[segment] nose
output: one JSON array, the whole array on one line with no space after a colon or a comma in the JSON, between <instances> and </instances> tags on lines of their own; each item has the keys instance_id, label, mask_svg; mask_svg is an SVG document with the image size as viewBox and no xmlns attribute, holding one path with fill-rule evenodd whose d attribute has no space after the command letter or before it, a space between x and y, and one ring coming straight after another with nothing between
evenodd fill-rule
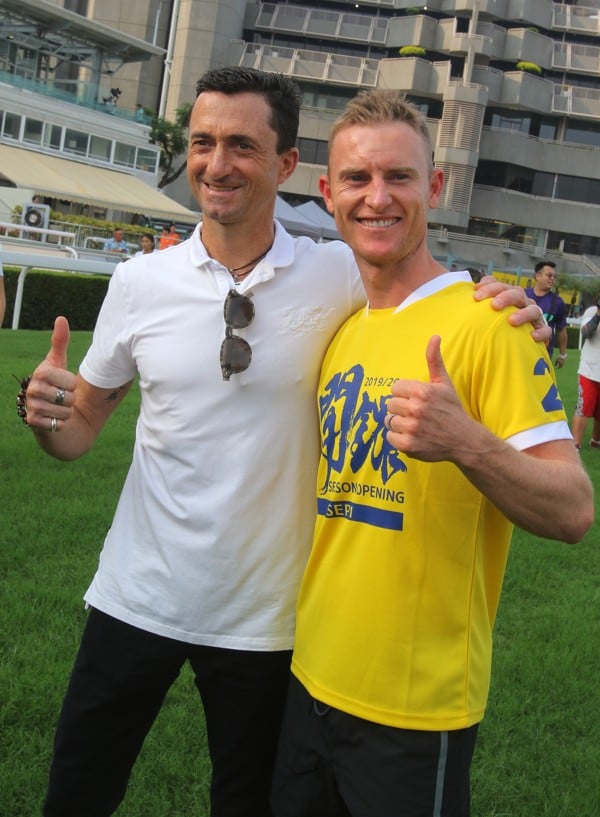
<instances>
[{"instance_id":1,"label":"nose","mask_svg":"<svg viewBox=\"0 0 600 817\"><path fill-rule=\"evenodd\" d=\"M217 143L211 152L207 164L207 171L211 178L217 179L227 175L230 170L231 165L227 149L224 145Z\"/></svg>"},{"instance_id":2,"label":"nose","mask_svg":"<svg viewBox=\"0 0 600 817\"><path fill-rule=\"evenodd\" d=\"M388 206L391 200L391 196L386 183L384 179L375 177L371 179L367 188L365 199L365 203L373 210L381 210Z\"/></svg>"}]
</instances>

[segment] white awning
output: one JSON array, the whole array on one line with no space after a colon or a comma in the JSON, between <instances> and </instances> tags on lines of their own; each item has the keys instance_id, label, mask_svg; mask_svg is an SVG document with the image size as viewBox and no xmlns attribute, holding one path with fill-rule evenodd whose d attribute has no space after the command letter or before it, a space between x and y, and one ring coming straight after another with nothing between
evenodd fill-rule
<instances>
[{"instance_id":1,"label":"white awning","mask_svg":"<svg viewBox=\"0 0 600 817\"><path fill-rule=\"evenodd\" d=\"M0 176L17 186L33 190L35 195L57 198L79 203L89 204L152 217L170 219L194 223L200 218L197 214L150 186L134 175L56 157L35 151L0 144Z\"/></svg>"}]
</instances>

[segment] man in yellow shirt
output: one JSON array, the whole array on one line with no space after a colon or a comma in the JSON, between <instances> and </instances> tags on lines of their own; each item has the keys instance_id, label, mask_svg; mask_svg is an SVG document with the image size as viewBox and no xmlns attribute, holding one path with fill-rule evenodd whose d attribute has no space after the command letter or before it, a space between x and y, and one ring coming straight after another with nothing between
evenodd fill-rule
<instances>
[{"instance_id":1,"label":"man in yellow shirt","mask_svg":"<svg viewBox=\"0 0 600 817\"><path fill-rule=\"evenodd\" d=\"M514 523L541 536L575 542L583 536L593 521L593 491L575 450L546 349L532 341L527 330L509 329L505 312L490 320L489 311L473 300L473 285L468 271L447 272L431 255L426 244L427 212L438 204L444 174L433 167L426 121L394 91L374 91L355 97L332 130L327 174L319 187L343 237L353 250L368 297L368 305L345 323L329 347L322 367L318 396L321 454L317 486L317 518L313 546L300 591L290 690L273 789L275 817L465 817L469 814L469 771L478 725L484 713L489 686L492 630Z\"/></svg>"}]
</instances>

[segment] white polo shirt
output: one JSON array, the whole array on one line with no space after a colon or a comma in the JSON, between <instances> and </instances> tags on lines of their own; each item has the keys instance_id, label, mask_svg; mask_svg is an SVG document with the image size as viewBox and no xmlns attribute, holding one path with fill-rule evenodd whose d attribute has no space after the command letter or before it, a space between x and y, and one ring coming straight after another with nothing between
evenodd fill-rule
<instances>
[{"instance_id":1,"label":"white polo shirt","mask_svg":"<svg viewBox=\"0 0 600 817\"><path fill-rule=\"evenodd\" d=\"M275 242L267 255L237 289L253 298L256 316L247 328L236 330L252 347L252 362L246 371L223 381L218 356L225 331L223 304L233 281L227 269L206 254L198 227L191 238L167 250L134 258L117 266L97 322L92 345L80 367L81 376L96 387L115 388L139 375L141 406L132 461L86 602L118 619L151 632L191 643L252 650L278 650L292 647L297 591L311 543L315 512L314 488L319 451L316 392L321 362L327 346L341 323L366 300L350 250L342 243L316 244L309 238L293 238L276 222Z\"/></svg>"}]
</instances>

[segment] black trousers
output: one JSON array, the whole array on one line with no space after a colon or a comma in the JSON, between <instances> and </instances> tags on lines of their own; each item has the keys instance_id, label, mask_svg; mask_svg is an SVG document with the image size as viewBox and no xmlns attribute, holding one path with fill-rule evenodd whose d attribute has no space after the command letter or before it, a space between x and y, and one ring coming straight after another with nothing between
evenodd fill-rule
<instances>
[{"instance_id":1,"label":"black trousers","mask_svg":"<svg viewBox=\"0 0 600 817\"><path fill-rule=\"evenodd\" d=\"M47 817L109 817L124 797L133 764L168 691L187 659L191 664L205 713L209 750L212 764L211 817L270 817L268 799L278 735L289 678L291 651L253 652L192 645L148 633L92 609L87 622L57 726L48 790L43 813Z\"/></svg>"},{"instance_id":2,"label":"black trousers","mask_svg":"<svg viewBox=\"0 0 600 817\"><path fill-rule=\"evenodd\" d=\"M298 680L292 675L274 775L272 804L275 817L470 817L469 771L477 734L477 725L453 731L428 731L410 730L381 725L353 716L315 700Z\"/></svg>"}]
</instances>

